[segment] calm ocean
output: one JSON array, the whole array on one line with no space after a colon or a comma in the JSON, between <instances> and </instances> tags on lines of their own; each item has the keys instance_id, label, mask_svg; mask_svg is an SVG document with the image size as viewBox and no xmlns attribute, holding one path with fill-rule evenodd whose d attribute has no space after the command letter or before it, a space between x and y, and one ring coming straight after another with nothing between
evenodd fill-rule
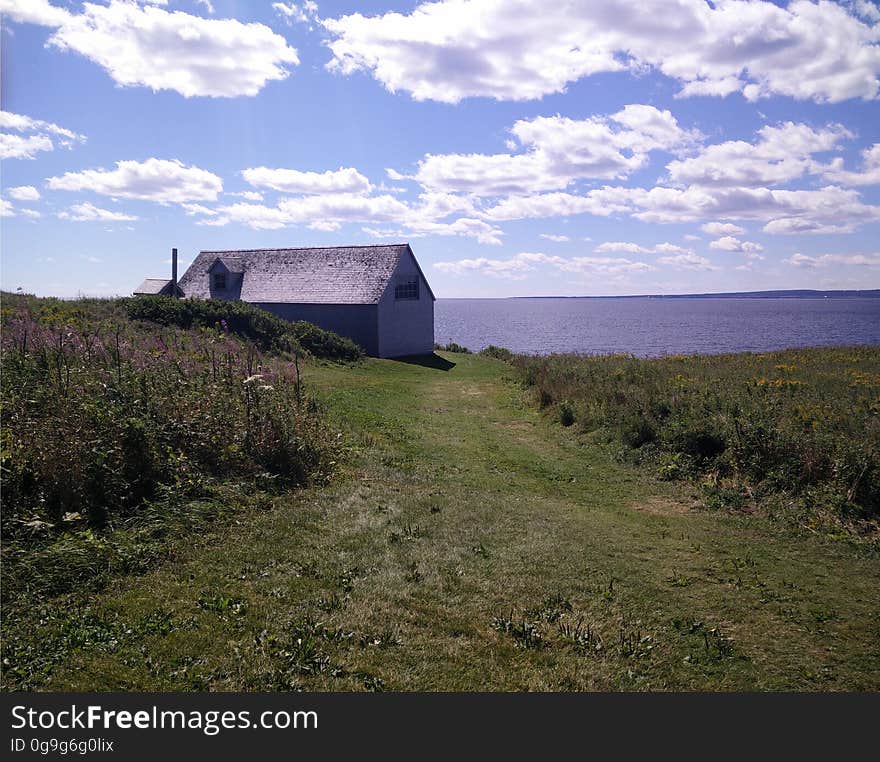
<instances>
[{"instance_id":1,"label":"calm ocean","mask_svg":"<svg viewBox=\"0 0 880 762\"><path fill-rule=\"evenodd\" d=\"M556 298L517 299L438 299L435 306L435 341L443 345L454 341L475 351L492 344L527 353L575 352L580 353L627 353L645 357L679 353L714 353L773 350L793 347L870 344L880 344L880 298L612 298L598 299Z\"/></svg>"}]
</instances>

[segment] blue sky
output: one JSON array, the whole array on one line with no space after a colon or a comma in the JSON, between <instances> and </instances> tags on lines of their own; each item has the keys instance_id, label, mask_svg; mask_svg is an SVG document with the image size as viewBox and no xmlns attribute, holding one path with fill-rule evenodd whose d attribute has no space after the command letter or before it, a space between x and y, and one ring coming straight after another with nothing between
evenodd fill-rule
<instances>
[{"instance_id":1,"label":"blue sky","mask_svg":"<svg viewBox=\"0 0 880 762\"><path fill-rule=\"evenodd\" d=\"M146 276L166 276L172 245L187 263L199 250L410 242L437 296L584 295L703 292L781 288L879 288L880 280L880 8L865 0L841 3L671 0L547 3L523 0L443 0L434 3L135 0L84 3L60 0L0 0L2 19L2 230L2 288L56 296L128 294Z\"/></svg>"}]
</instances>

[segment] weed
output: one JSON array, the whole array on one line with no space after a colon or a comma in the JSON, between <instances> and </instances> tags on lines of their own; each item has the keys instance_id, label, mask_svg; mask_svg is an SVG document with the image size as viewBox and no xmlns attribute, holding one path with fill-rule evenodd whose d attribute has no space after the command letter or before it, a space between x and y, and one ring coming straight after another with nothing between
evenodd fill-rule
<instances>
[{"instance_id":1,"label":"weed","mask_svg":"<svg viewBox=\"0 0 880 762\"><path fill-rule=\"evenodd\" d=\"M515 620L512 613L506 617L496 617L492 619L491 625L493 629L511 635L518 646L528 650L540 650L546 645L536 623L523 619Z\"/></svg>"},{"instance_id":2,"label":"weed","mask_svg":"<svg viewBox=\"0 0 880 762\"><path fill-rule=\"evenodd\" d=\"M582 654L597 654L603 651L604 645L600 634L589 624L584 624L583 619L574 624L563 620L556 625L563 640L571 645L576 652Z\"/></svg>"}]
</instances>

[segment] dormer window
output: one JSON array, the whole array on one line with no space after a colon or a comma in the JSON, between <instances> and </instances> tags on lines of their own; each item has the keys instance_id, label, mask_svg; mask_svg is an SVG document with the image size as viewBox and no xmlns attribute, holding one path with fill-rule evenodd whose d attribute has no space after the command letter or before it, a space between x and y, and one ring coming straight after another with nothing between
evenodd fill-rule
<instances>
[{"instance_id":1,"label":"dormer window","mask_svg":"<svg viewBox=\"0 0 880 762\"><path fill-rule=\"evenodd\" d=\"M227 274L224 272L213 273L213 290L226 290L227 286Z\"/></svg>"},{"instance_id":2,"label":"dormer window","mask_svg":"<svg viewBox=\"0 0 880 762\"><path fill-rule=\"evenodd\" d=\"M419 300L419 282L417 278L416 279L398 282L395 286L395 300Z\"/></svg>"}]
</instances>

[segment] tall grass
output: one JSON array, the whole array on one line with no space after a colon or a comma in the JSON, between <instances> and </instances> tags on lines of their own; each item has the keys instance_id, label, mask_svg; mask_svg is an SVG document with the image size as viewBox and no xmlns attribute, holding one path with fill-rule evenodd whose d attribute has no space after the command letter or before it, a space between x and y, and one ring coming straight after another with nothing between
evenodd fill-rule
<instances>
[{"instance_id":1,"label":"tall grass","mask_svg":"<svg viewBox=\"0 0 880 762\"><path fill-rule=\"evenodd\" d=\"M15 559L26 565L58 543L89 548L89 558L95 560L96 538L141 518L155 520L157 507L205 498L215 486L230 480L258 485L296 486L326 479L337 457L337 444L302 380L296 355L262 352L255 343L233 334L222 322L219 328L158 328L127 320L116 305L98 302L63 305L6 297L0 355L2 365L0 451L3 486L4 594L23 586Z\"/></svg>"},{"instance_id":2,"label":"tall grass","mask_svg":"<svg viewBox=\"0 0 880 762\"><path fill-rule=\"evenodd\" d=\"M707 506L747 510L772 506L790 513L807 525L875 531L880 517L880 347L855 347L716 356L674 356L651 360L622 356L518 356L512 361L526 383L535 390L540 405L552 411L562 424L601 434L618 443L629 458L653 463L662 479L698 479Z\"/></svg>"}]
</instances>

